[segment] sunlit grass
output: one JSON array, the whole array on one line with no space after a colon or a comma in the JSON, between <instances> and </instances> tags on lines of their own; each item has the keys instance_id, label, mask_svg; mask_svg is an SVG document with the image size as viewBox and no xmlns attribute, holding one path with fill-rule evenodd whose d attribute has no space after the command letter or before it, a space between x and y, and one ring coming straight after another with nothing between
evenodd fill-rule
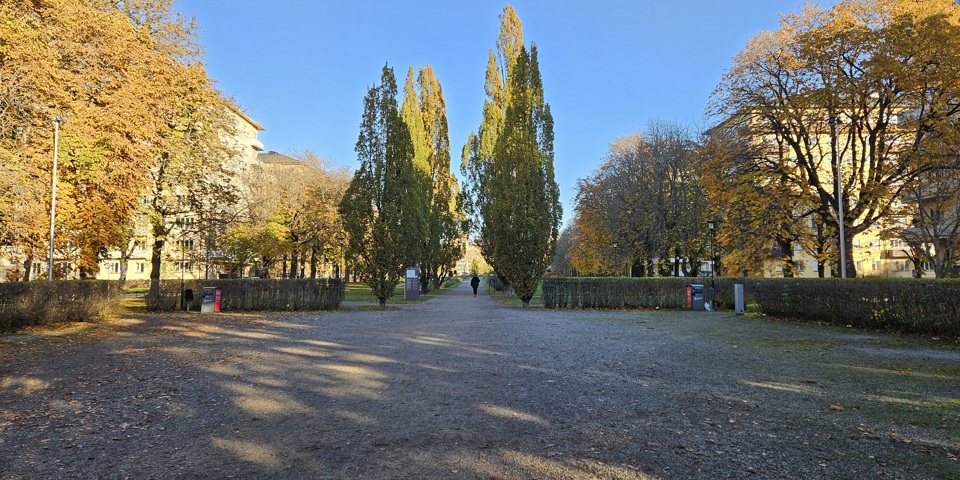
<instances>
[{"instance_id":1,"label":"sunlit grass","mask_svg":"<svg viewBox=\"0 0 960 480\"><path fill-rule=\"evenodd\" d=\"M347 283L343 301L361 302L378 303L378 300L373 294L369 286L362 283ZM452 286L443 288L439 290L431 290L430 294L421 294L418 300L414 301L405 300L405 288L404 284L400 284L395 287L393 296L387 299L387 304L406 304L421 303L430 299L439 294L443 294L459 285L459 281Z\"/></svg>"},{"instance_id":2,"label":"sunlit grass","mask_svg":"<svg viewBox=\"0 0 960 480\"><path fill-rule=\"evenodd\" d=\"M505 294L503 292L494 290L489 284L485 282L486 288L492 299L502 304L522 306L523 302L515 293ZM542 285L540 285L531 299L530 304L531 307L543 307L543 298Z\"/></svg>"}]
</instances>

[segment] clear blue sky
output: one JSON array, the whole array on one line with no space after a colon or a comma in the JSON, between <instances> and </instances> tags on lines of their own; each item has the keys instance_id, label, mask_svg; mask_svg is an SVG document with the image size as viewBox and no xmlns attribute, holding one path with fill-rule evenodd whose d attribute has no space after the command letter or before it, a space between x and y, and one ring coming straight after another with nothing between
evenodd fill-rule
<instances>
[{"instance_id":1,"label":"clear blue sky","mask_svg":"<svg viewBox=\"0 0 960 480\"><path fill-rule=\"evenodd\" d=\"M216 79L220 88L266 129L259 135L267 150L286 152L309 149L351 169L358 164L353 150L359 131L363 98L369 86L378 81L384 62L393 66L401 87L408 67L432 65L445 93L455 171L459 171L460 151L470 132L479 126L484 98L483 85L488 50L494 48L503 3L486 0L176 0L177 9L199 23L209 76ZM652 0L518 0L511 2L522 22L525 42L537 43L546 98L555 118L555 170L561 190L565 221L571 219L576 180L590 174L601 162L613 140L637 130L654 118L702 127L709 97L734 57L757 32L779 28L779 13L796 13L802 8L803 0L656 1Z\"/></svg>"}]
</instances>

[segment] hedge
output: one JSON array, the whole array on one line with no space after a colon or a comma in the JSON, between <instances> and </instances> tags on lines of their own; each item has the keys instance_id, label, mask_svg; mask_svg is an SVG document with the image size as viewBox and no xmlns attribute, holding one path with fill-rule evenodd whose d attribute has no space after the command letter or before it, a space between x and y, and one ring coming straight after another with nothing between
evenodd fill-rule
<instances>
[{"instance_id":1,"label":"hedge","mask_svg":"<svg viewBox=\"0 0 960 480\"><path fill-rule=\"evenodd\" d=\"M192 289L194 297L189 309L196 311L200 310L203 287L216 287L221 289L221 311L300 311L337 310L344 298L345 282L337 279L293 279L277 280L255 279L221 279L219 280L196 280L184 281L183 290ZM177 280L162 280L160 284L160 297L147 296L147 309L151 311L177 311L180 307L181 282Z\"/></svg>"},{"instance_id":2,"label":"hedge","mask_svg":"<svg viewBox=\"0 0 960 480\"><path fill-rule=\"evenodd\" d=\"M756 305L762 313L777 317L801 319L908 333L960 335L960 280L892 279L799 279L723 277L715 279L716 293L715 310L732 309L734 302L734 284L744 284L747 303ZM686 307L686 285L692 283L704 284L709 299L710 278L576 278L546 278L543 283L544 304L548 308L665 308L682 309Z\"/></svg>"},{"instance_id":3,"label":"hedge","mask_svg":"<svg viewBox=\"0 0 960 480\"><path fill-rule=\"evenodd\" d=\"M118 290L115 282L82 280L84 281L54 281L14 282L0 283L0 331L15 331L26 327L44 324L51 325L72 322L89 321L102 317L116 301Z\"/></svg>"}]
</instances>

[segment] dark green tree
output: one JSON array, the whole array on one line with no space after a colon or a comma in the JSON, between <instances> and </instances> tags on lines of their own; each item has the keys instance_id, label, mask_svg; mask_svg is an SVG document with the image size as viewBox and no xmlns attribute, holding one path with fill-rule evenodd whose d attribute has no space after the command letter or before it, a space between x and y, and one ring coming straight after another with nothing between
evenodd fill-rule
<instances>
[{"instance_id":1,"label":"dark green tree","mask_svg":"<svg viewBox=\"0 0 960 480\"><path fill-rule=\"evenodd\" d=\"M420 257L420 240L425 229L425 213L421 203L422 177L414 163L415 151L410 131L400 114L397 102L397 86L393 69L385 65L382 72L381 83L370 88L364 99L364 111L358 140L355 148L360 164L341 202L339 210L348 239L347 255L355 273L369 286L383 308L397 285L402 281L405 267L413 265Z\"/></svg>"},{"instance_id":2,"label":"dark green tree","mask_svg":"<svg viewBox=\"0 0 960 480\"><path fill-rule=\"evenodd\" d=\"M496 260L492 255L492 250L483 247L490 242L484 237L482 210L489 200L487 188L487 180L493 160L495 146L502 130L507 108L508 83L511 69L518 53L523 44L522 25L513 8L507 4L500 16L500 30L497 42L497 49L489 52L485 78L485 92L487 96L483 108L483 119L478 131L471 133L463 148L461 170L466 179L464 188L465 210L471 222L471 227L487 263L494 268L504 285L509 289L509 281L497 267Z\"/></svg>"},{"instance_id":3,"label":"dark green tree","mask_svg":"<svg viewBox=\"0 0 960 480\"><path fill-rule=\"evenodd\" d=\"M559 188L554 179L553 160L553 121L549 106L544 100L536 46L532 45L529 55L522 45L511 68L507 93L507 106L502 130L495 144L492 160L487 167L485 193L486 200L481 206L483 249L485 257L494 259L492 263L499 273L509 280L514 291L527 307L555 253L562 211L559 199Z\"/></svg>"}]
</instances>

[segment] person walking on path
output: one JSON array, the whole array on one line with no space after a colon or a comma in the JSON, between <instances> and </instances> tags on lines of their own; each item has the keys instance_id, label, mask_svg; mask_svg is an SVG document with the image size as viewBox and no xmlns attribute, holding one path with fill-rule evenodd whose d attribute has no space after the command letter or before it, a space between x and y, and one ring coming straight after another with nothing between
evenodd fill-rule
<instances>
[{"instance_id":1,"label":"person walking on path","mask_svg":"<svg viewBox=\"0 0 960 480\"><path fill-rule=\"evenodd\" d=\"M474 275L471 280L470 284L473 290L474 295L475 297L477 296L478 288L480 284L480 279L475 275Z\"/></svg>"}]
</instances>

